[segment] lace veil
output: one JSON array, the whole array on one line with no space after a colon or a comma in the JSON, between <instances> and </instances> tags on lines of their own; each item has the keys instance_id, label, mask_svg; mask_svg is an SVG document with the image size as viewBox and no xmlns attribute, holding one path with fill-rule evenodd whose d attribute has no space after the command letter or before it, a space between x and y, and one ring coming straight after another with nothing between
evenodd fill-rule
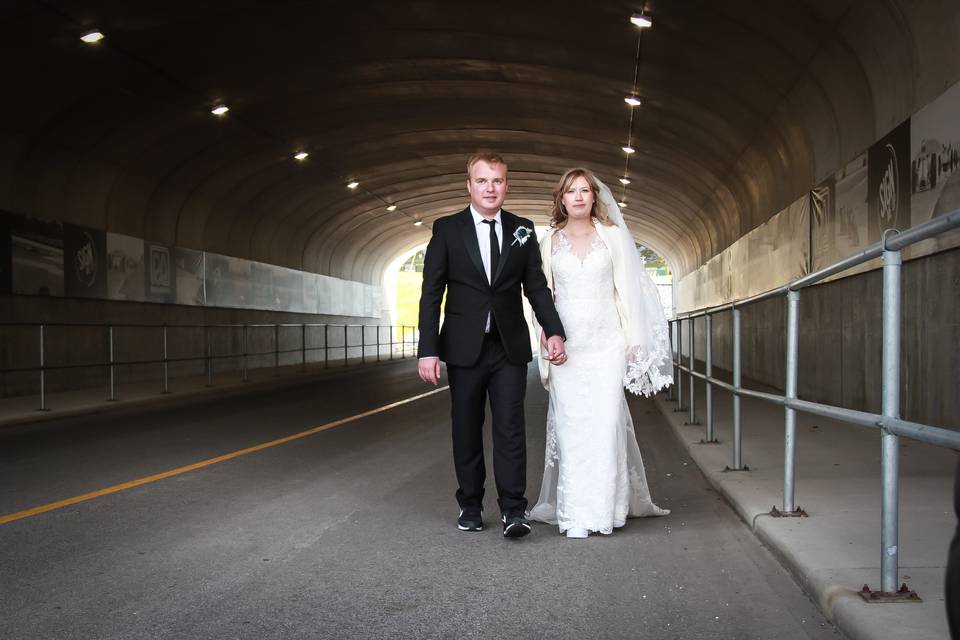
<instances>
[{"instance_id":1,"label":"lace veil","mask_svg":"<svg viewBox=\"0 0 960 640\"><path fill-rule=\"evenodd\" d=\"M606 185L598 180L599 198L615 228L615 233L605 234L614 236L608 244L620 244L609 248L614 255L614 275L618 298L618 306L628 345L626 373L624 379L625 388L635 394L649 396L672 383L672 356L668 328L656 286L646 271L638 249L614 197ZM603 231L614 231L609 226Z\"/></svg>"}]
</instances>

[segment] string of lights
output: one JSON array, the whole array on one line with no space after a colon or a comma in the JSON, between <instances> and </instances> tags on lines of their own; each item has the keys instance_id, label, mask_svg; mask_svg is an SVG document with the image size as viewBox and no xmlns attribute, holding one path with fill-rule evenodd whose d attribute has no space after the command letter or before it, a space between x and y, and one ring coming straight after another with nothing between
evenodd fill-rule
<instances>
[{"instance_id":1,"label":"string of lights","mask_svg":"<svg viewBox=\"0 0 960 640\"><path fill-rule=\"evenodd\" d=\"M624 99L629 109L629 113L626 144L621 148L625 155L623 175L618 179L622 186L621 198L618 204L622 209L627 207L626 193L627 187L631 182L629 170L630 158L636 151L633 145L633 135L634 113L636 108L642 105L638 84L639 80L639 71L641 59L643 31L652 27L652 19L645 14L645 5L640 12L631 15L630 22L639 29L637 40L632 91Z\"/></svg>"}]
</instances>

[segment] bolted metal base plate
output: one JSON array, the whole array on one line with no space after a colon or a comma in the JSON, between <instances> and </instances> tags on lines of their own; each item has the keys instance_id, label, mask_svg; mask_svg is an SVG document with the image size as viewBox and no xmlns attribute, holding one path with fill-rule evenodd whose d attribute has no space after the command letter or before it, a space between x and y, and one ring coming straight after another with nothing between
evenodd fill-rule
<instances>
[{"instance_id":1,"label":"bolted metal base plate","mask_svg":"<svg viewBox=\"0 0 960 640\"><path fill-rule=\"evenodd\" d=\"M922 600L915 591L909 589L904 582L897 592L891 592L873 591L869 589L868 585L864 584L862 589L858 593L867 603L889 603L893 602L904 603L920 603Z\"/></svg>"},{"instance_id":2,"label":"bolted metal base plate","mask_svg":"<svg viewBox=\"0 0 960 640\"><path fill-rule=\"evenodd\" d=\"M793 511L787 512L781 511L774 505L769 513L770 516L778 518L781 517L809 517L808 513L799 506Z\"/></svg>"},{"instance_id":3,"label":"bolted metal base plate","mask_svg":"<svg viewBox=\"0 0 960 640\"><path fill-rule=\"evenodd\" d=\"M683 426L702 426L701 423L696 421L692 422L685 421Z\"/></svg>"},{"instance_id":4,"label":"bolted metal base plate","mask_svg":"<svg viewBox=\"0 0 960 640\"><path fill-rule=\"evenodd\" d=\"M714 438L713 440L709 440L701 439L698 444L720 444L720 442L718 439Z\"/></svg>"},{"instance_id":5,"label":"bolted metal base plate","mask_svg":"<svg viewBox=\"0 0 960 640\"><path fill-rule=\"evenodd\" d=\"M725 466L723 472L737 472L750 471L750 469L748 465L744 465L739 469L735 469L728 466Z\"/></svg>"}]
</instances>

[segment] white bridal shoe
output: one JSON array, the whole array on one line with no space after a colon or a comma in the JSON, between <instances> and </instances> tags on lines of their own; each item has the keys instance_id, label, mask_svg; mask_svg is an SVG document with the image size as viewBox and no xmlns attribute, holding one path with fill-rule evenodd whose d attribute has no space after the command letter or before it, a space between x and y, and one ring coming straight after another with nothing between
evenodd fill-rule
<instances>
[{"instance_id":1,"label":"white bridal shoe","mask_svg":"<svg viewBox=\"0 0 960 640\"><path fill-rule=\"evenodd\" d=\"M584 528L571 528L566 531L566 537L571 538L587 538L589 534L588 530Z\"/></svg>"}]
</instances>

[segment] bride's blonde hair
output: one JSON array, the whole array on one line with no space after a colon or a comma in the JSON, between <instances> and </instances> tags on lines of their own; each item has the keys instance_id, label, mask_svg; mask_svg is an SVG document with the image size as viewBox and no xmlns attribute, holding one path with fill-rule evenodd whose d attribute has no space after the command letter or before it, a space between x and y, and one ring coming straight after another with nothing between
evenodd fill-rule
<instances>
[{"instance_id":1,"label":"bride's blonde hair","mask_svg":"<svg viewBox=\"0 0 960 640\"><path fill-rule=\"evenodd\" d=\"M592 192L594 200L590 215L604 225L610 226L614 223L609 219L605 208L599 198L599 186L596 178L590 170L583 168L572 168L564 173L553 193L554 201L551 216L551 225L559 230L567 224L568 216L562 202L563 196L577 178L582 177L586 180Z\"/></svg>"}]
</instances>

